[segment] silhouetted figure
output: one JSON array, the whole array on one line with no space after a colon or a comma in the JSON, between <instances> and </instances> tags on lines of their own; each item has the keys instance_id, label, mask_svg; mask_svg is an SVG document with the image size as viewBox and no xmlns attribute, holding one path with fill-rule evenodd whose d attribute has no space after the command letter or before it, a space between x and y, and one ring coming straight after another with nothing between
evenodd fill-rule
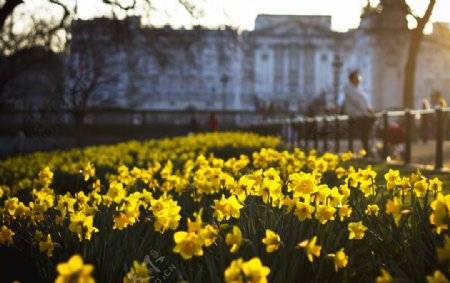
<instances>
[{"instance_id":1,"label":"silhouetted figure","mask_svg":"<svg viewBox=\"0 0 450 283\"><path fill-rule=\"evenodd\" d=\"M347 115L349 115L349 119L350 129L353 129L353 133L359 134L364 148L368 154L370 154L369 147L369 135L373 124L375 120L373 116L373 111L363 91L360 86L360 81L363 79L359 71L353 71L349 74L348 79L349 81L345 88L345 110Z\"/></svg>"},{"instance_id":2,"label":"silhouetted figure","mask_svg":"<svg viewBox=\"0 0 450 283\"><path fill-rule=\"evenodd\" d=\"M216 117L214 112L211 112L209 117L209 121L208 122L210 131L213 132L218 131L218 121Z\"/></svg>"}]
</instances>

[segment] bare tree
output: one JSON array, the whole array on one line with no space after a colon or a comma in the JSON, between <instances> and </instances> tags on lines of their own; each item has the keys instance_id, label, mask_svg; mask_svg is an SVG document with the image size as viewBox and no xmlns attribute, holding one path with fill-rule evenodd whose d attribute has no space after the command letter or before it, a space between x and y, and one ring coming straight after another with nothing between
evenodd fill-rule
<instances>
[{"instance_id":1,"label":"bare tree","mask_svg":"<svg viewBox=\"0 0 450 283\"><path fill-rule=\"evenodd\" d=\"M90 101L96 100L96 96L103 87L110 85L120 76L120 72L112 71L117 62L101 54L107 54L105 46L101 44L90 44L96 40L90 36L98 36L99 34L94 32L82 41L78 41L78 52L72 52L71 47L73 41L71 31L71 21L76 18L77 8L77 1L71 2L60 0L48 0L49 5L61 8L63 13L56 13L50 20L41 18L32 11L26 16L30 23L25 29L18 33L14 26L23 20L21 15L15 16L14 11L22 5L28 4L21 0L0 0L0 54L10 55L28 47L38 46L59 51L65 51L68 56L67 72L68 78L68 86L66 91L56 94L63 103L63 107L72 115L75 123L75 136L76 144L81 146L83 125ZM112 0L102 0L104 4L112 6L111 12L108 16L114 19L117 17L116 12L120 11L122 15L143 7L151 8L152 0L136 0L132 1ZM20 76L21 70L17 69L12 69L7 66L3 66L3 70L7 70L7 74L0 76L0 96L4 86L15 77ZM201 8L196 6L189 0L177 0L181 7L194 18L200 17L202 13ZM125 43L124 37L128 33L120 30L110 32L111 37L109 43L114 42L114 48L122 48L121 43ZM170 58L161 46L149 44L149 48L153 49L159 61L163 62ZM119 21L111 21L116 25L111 28L121 28ZM159 41L150 39L150 43Z\"/></svg>"},{"instance_id":2,"label":"bare tree","mask_svg":"<svg viewBox=\"0 0 450 283\"><path fill-rule=\"evenodd\" d=\"M409 48L404 72L405 72L403 91L403 106L410 109L414 107L414 87L416 71L417 60L417 56L419 51L421 42L423 38L423 32L426 25L429 21L435 5L437 0L429 0L427 8L423 16L421 17L414 14L410 8L408 9L411 16L413 16L417 23L417 25L411 32L409 44Z\"/></svg>"},{"instance_id":3,"label":"bare tree","mask_svg":"<svg viewBox=\"0 0 450 283\"><path fill-rule=\"evenodd\" d=\"M2 0L0 3L0 31L1 33L8 19L14 13L15 9L21 5L25 4L23 0ZM123 0L102 0L103 3L112 7L118 8L120 10L126 12L131 11L141 6L138 4L145 4L150 9L152 0L135 0L131 1ZM76 0L74 6L66 3L68 2L57 0L48 0L49 3L59 7L63 9L63 14L60 19L59 23L59 27L63 27L66 20L72 15L76 12ZM194 4L193 4L191 0L177 0L180 6L184 8L185 11L195 18L199 17L203 14L203 10Z\"/></svg>"}]
</instances>

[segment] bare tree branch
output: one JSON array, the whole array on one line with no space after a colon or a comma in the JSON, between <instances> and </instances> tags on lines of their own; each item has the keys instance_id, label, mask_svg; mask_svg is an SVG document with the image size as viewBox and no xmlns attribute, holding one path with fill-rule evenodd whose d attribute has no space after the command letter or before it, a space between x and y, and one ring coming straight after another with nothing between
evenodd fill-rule
<instances>
[{"instance_id":1,"label":"bare tree branch","mask_svg":"<svg viewBox=\"0 0 450 283\"><path fill-rule=\"evenodd\" d=\"M6 2L0 9L0 32L2 31L7 18L9 17L17 6L23 3L23 1L21 0L6 0Z\"/></svg>"},{"instance_id":2,"label":"bare tree branch","mask_svg":"<svg viewBox=\"0 0 450 283\"><path fill-rule=\"evenodd\" d=\"M433 10L437 0L429 0L427 8L423 16L416 19L417 23L416 28L411 31L407 61L405 67L405 75L403 85L403 106L410 109L414 107L414 87L416 70L417 58L420 49L420 45L423 37L423 32L426 25L429 21Z\"/></svg>"},{"instance_id":3,"label":"bare tree branch","mask_svg":"<svg viewBox=\"0 0 450 283\"><path fill-rule=\"evenodd\" d=\"M127 5L123 5L120 1L116 0L103 0L103 3L108 4L106 5L116 6L120 8L122 10L127 11L135 8L136 6L136 0L133 0L131 4Z\"/></svg>"}]
</instances>

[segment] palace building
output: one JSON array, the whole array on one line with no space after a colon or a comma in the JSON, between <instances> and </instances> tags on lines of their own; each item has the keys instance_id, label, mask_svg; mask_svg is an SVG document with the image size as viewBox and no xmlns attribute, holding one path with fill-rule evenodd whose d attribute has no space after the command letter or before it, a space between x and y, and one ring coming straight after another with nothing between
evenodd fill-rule
<instances>
[{"instance_id":1,"label":"palace building","mask_svg":"<svg viewBox=\"0 0 450 283\"><path fill-rule=\"evenodd\" d=\"M141 26L139 17L130 17L122 21L107 19L77 20L72 23L72 43L68 62L70 67L67 89L84 87L76 81L83 81L87 87L94 85L90 90L96 93L91 96L93 105L127 107L143 109L261 110L269 107L278 110L302 113L312 103L319 101L327 108L335 108L342 102L343 90L349 72L358 68L363 76L362 86L376 111L401 107L404 70L408 49L410 32L406 19L407 11L402 0L383 0L374 8L369 4L363 8L359 27L347 32L336 32L331 29L331 16L321 15L257 15L254 30L239 32L231 28L211 29L196 27L191 29L155 28ZM417 62L415 93L415 101L418 108L422 98L428 98L433 90L440 90L448 100L450 96L450 32L448 23L433 23L433 33L424 36Z\"/></svg>"}]
</instances>

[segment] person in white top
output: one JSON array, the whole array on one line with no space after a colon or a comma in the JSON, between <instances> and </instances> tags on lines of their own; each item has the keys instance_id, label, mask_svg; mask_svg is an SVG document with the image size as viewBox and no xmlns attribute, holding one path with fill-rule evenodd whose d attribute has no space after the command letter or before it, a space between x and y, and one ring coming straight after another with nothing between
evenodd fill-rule
<instances>
[{"instance_id":1,"label":"person in white top","mask_svg":"<svg viewBox=\"0 0 450 283\"><path fill-rule=\"evenodd\" d=\"M373 116L373 110L360 86L360 84L362 77L359 71L352 71L348 76L349 81L345 88L345 100L344 105L345 113L350 116L349 122L353 131L353 133L358 134L361 139L364 148L368 154L370 154L369 147L369 135L373 124L375 120Z\"/></svg>"}]
</instances>

